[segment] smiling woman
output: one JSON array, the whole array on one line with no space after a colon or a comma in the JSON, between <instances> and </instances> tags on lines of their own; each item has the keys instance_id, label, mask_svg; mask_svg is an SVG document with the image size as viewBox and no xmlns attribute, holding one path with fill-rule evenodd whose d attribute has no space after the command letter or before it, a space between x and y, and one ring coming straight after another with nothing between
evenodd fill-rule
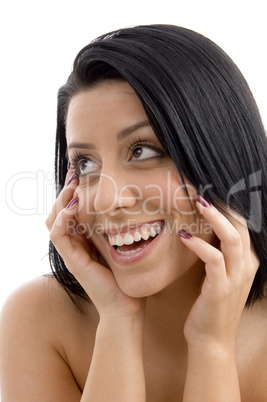
<instances>
[{"instance_id":1,"label":"smiling woman","mask_svg":"<svg viewBox=\"0 0 267 402\"><path fill-rule=\"evenodd\" d=\"M265 293L267 276L266 165L266 138L256 104L245 80L231 59L210 40L192 31L174 26L154 25L130 28L103 35L81 50L75 60L73 70L65 85L59 89L56 146L56 174L58 197L47 222L50 235L50 258L53 275L41 279L22 288L7 302L2 319L3 333L1 343L3 390L3 402L11 400L24 401L28 400L145 402L180 401L225 401L229 402L263 400L266 394L266 349L267 307Z\"/></svg>"},{"instance_id":2,"label":"smiling woman","mask_svg":"<svg viewBox=\"0 0 267 402\"><path fill-rule=\"evenodd\" d=\"M93 87L76 95L71 99L66 120L66 139L70 146L68 155L71 169L79 178L79 186L75 189L74 197L79 200L76 212L76 221L90 227L98 225L103 226L102 235L91 232L90 239L113 272L116 281L123 292L133 297L142 297L157 293L183 274L198 259L181 242L177 234L164 229L167 221L170 228L176 222L180 225L187 225L188 231L195 220L195 215L184 191L178 205L168 205L167 184L173 189L181 187L181 180L174 163L162 146L147 120L142 104L131 87L127 82L113 80L100 82ZM160 236L150 237L150 228L157 222L160 229ZM132 231L139 241L126 246L123 241L126 234L126 243L133 238ZM114 235L115 247L109 243L108 237L111 230ZM86 145L86 150L73 148L73 143ZM164 256L165 264L164 271L161 265L155 263ZM203 236L210 243L212 236ZM179 258L182 253L187 263ZM140 276L140 264L142 264L142 273ZM158 189L162 191L158 197Z\"/></svg>"}]
</instances>

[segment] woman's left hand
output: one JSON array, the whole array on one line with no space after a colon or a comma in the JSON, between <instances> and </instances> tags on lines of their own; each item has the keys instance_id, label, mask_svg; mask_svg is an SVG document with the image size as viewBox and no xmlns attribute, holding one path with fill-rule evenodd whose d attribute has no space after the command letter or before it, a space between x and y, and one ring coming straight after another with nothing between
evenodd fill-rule
<instances>
[{"instance_id":1,"label":"woman's left hand","mask_svg":"<svg viewBox=\"0 0 267 402\"><path fill-rule=\"evenodd\" d=\"M205 219L212 227L220 242L219 249L197 237L181 238L182 242L198 256L205 264L206 273L200 294L193 306L185 323L184 332L188 345L195 347L211 344L224 347L233 346L239 321L256 273L259 266L259 260L251 243L245 219L238 215L225 216L214 207L208 204L204 206L197 201L196 206Z\"/></svg>"}]
</instances>

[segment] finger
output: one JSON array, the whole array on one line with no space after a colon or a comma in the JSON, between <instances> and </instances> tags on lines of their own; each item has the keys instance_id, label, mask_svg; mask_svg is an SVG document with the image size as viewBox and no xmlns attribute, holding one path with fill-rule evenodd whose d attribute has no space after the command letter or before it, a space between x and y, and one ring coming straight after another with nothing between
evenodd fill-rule
<instances>
[{"instance_id":1,"label":"finger","mask_svg":"<svg viewBox=\"0 0 267 402\"><path fill-rule=\"evenodd\" d=\"M241 263L244 258L244 250L250 246L250 240L248 231L244 220L239 216L228 218L211 205L204 204L200 197L195 204L204 217L210 224L213 230L221 242L221 248L225 261L228 273L234 274L238 272L237 267L244 267Z\"/></svg>"},{"instance_id":2,"label":"finger","mask_svg":"<svg viewBox=\"0 0 267 402\"><path fill-rule=\"evenodd\" d=\"M91 253L96 254L94 247L89 240L83 236L78 234L74 229L73 234L68 228L68 222L76 221L75 217L78 211L79 206L78 205L79 201L76 196L60 213L57 217L50 233L50 238L59 253L63 259L67 268L82 286L94 303L99 304L103 295L99 294L99 289L108 289L115 286L116 290L117 288L114 277L111 271L97 261L99 258L92 259Z\"/></svg>"},{"instance_id":3,"label":"finger","mask_svg":"<svg viewBox=\"0 0 267 402\"><path fill-rule=\"evenodd\" d=\"M228 209L228 213L224 215L225 217L238 232L240 234L242 241L244 251L250 247L250 237L247 225L247 222L245 218L236 212L229 208Z\"/></svg>"},{"instance_id":4,"label":"finger","mask_svg":"<svg viewBox=\"0 0 267 402\"><path fill-rule=\"evenodd\" d=\"M84 251L84 245L75 240L76 232L76 226L77 222L75 216L78 211L78 197L76 197L69 202L69 203L57 216L53 224L52 228L50 232L50 238L57 250L64 260L65 263L68 268L71 269L78 265L87 265L90 261L90 257L88 253Z\"/></svg>"},{"instance_id":5,"label":"finger","mask_svg":"<svg viewBox=\"0 0 267 402\"><path fill-rule=\"evenodd\" d=\"M183 231L179 231L178 233L181 237L181 241L201 259L205 264L205 268L207 276L211 283L218 284L220 285L223 281L227 279L227 275L224 258L222 252L215 247L208 243L202 239L191 235Z\"/></svg>"},{"instance_id":6,"label":"finger","mask_svg":"<svg viewBox=\"0 0 267 402\"><path fill-rule=\"evenodd\" d=\"M67 206L70 201L73 197L74 190L75 190L78 184L78 177L73 171L69 171L66 176L65 185L54 204L51 212L47 218L45 223L49 231L51 229L56 218L60 211Z\"/></svg>"},{"instance_id":7,"label":"finger","mask_svg":"<svg viewBox=\"0 0 267 402\"><path fill-rule=\"evenodd\" d=\"M250 264L252 268L252 272L255 274L260 265L260 261L253 245L249 232L246 219L241 216L234 211L229 211L229 220L232 224L238 231L242 239L243 251L244 258L247 263L246 265L248 269ZM248 263L251 262L251 264Z\"/></svg>"},{"instance_id":8,"label":"finger","mask_svg":"<svg viewBox=\"0 0 267 402\"><path fill-rule=\"evenodd\" d=\"M213 230L219 239L223 242L231 244L233 239L233 244L239 240L238 231L233 223L234 219L224 215L217 209L211 205L205 206L200 202L196 200L196 205L199 211L203 216L211 225ZM242 227L239 223L239 229ZM237 222L236 225L237 227Z\"/></svg>"},{"instance_id":9,"label":"finger","mask_svg":"<svg viewBox=\"0 0 267 402\"><path fill-rule=\"evenodd\" d=\"M260 265L260 260L255 250L254 246L251 241L250 250L250 254L252 269L252 274L254 274L255 275Z\"/></svg>"}]
</instances>

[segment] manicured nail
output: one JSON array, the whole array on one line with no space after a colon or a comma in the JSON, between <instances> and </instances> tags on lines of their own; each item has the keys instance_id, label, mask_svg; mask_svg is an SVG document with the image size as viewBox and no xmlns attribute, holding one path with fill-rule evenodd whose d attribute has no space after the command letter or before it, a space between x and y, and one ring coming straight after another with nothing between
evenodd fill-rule
<instances>
[{"instance_id":1,"label":"manicured nail","mask_svg":"<svg viewBox=\"0 0 267 402\"><path fill-rule=\"evenodd\" d=\"M202 206L207 208L208 207L211 205L199 194L196 194L194 197L195 200L199 202Z\"/></svg>"},{"instance_id":2,"label":"manicured nail","mask_svg":"<svg viewBox=\"0 0 267 402\"><path fill-rule=\"evenodd\" d=\"M189 239L193 237L187 232L183 230L180 230L178 233L179 236L185 239Z\"/></svg>"},{"instance_id":3,"label":"manicured nail","mask_svg":"<svg viewBox=\"0 0 267 402\"><path fill-rule=\"evenodd\" d=\"M71 161L68 161L67 170L69 170L71 165L70 162Z\"/></svg>"},{"instance_id":4,"label":"manicured nail","mask_svg":"<svg viewBox=\"0 0 267 402\"><path fill-rule=\"evenodd\" d=\"M67 208L71 208L74 204L78 202L79 198L77 197L76 197L72 199L67 206Z\"/></svg>"},{"instance_id":5,"label":"manicured nail","mask_svg":"<svg viewBox=\"0 0 267 402\"><path fill-rule=\"evenodd\" d=\"M78 177L79 176L75 173L73 173L69 180L68 179L67 186L71 184L72 181Z\"/></svg>"}]
</instances>

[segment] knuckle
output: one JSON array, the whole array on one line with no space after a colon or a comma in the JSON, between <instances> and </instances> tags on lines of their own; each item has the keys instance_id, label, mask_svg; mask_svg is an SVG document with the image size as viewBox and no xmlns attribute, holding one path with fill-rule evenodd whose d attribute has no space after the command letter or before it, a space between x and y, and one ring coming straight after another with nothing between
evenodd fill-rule
<instances>
[{"instance_id":1,"label":"knuckle","mask_svg":"<svg viewBox=\"0 0 267 402\"><path fill-rule=\"evenodd\" d=\"M51 230L51 217L49 217L45 220L45 224L48 230Z\"/></svg>"},{"instance_id":2,"label":"knuckle","mask_svg":"<svg viewBox=\"0 0 267 402\"><path fill-rule=\"evenodd\" d=\"M250 248L250 255L252 267L255 271L257 271L261 264L261 262L258 255L255 250L253 245L251 243Z\"/></svg>"},{"instance_id":3,"label":"knuckle","mask_svg":"<svg viewBox=\"0 0 267 402\"><path fill-rule=\"evenodd\" d=\"M246 287L244 288L250 289L253 283L254 277L255 277L255 273L254 273L249 270L247 271L243 274L242 283L242 285Z\"/></svg>"},{"instance_id":4,"label":"knuckle","mask_svg":"<svg viewBox=\"0 0 267 402\"><path fill-rule=\"evenodd\" d=\"M49 234L49 237L53 244L54 244L56 238L55 231L52 229Z\"/></svg>"},{"instance_id":5,"label":"knuckle","mask_svg":"<svg viewBox=\"0 0 267 402\"><path fill-rule=\"evenodd\" d=\"M247 265L247 270L246 268L247 274L247 278L249 279L254 278L258 270L259 266L259 263L255 264L255 262L253 258L252 257Z\"/></svg>"},{"instance_id":6,"label":"knuckle","mask_svg":"<svg viewBox=\"0 0 267 402\"><path fill-rule=\"evenodd\" d=\"M213 264L218 265L222 264L224 262L224 258L222 253L217 249L215 250L214 250L211 256L211 261L212 259Z\"/></svg>"},{"instance_id":7,"label":"knuckle","mask_svg":"<svg viewBox=\"0 0 267 402\"><path fill-rule=\"evenodd\" d=\"M255 272L252 271L254 270L247 270L247 271L244 277L246 283L247 282L248 284L252 284L253 280L255 276Z\"/></svg>"},{"instance_id":8,"label":"knuckle","mask_svg":"<svg viewBox=\"0 0 267 402\"><path fill-rule=\"evenodd\" d=\"M241 244L241 237L239 233L235 230L236 231L233 231L229 237L229 239L232 245L236 246L240 246Z\"/></svg>"},{"instance_id":9,"label":"knuckle","mask_svg":"<svg viewBox=\"0 0 267 402\"><path fill-rule=\"evenodd\" d=\"M52 228L54 224L56 218L55 216L51 214L51 215L48 216L45 221L45 224L48 230L51 231Z\"/></svg>"}]
</instances>

